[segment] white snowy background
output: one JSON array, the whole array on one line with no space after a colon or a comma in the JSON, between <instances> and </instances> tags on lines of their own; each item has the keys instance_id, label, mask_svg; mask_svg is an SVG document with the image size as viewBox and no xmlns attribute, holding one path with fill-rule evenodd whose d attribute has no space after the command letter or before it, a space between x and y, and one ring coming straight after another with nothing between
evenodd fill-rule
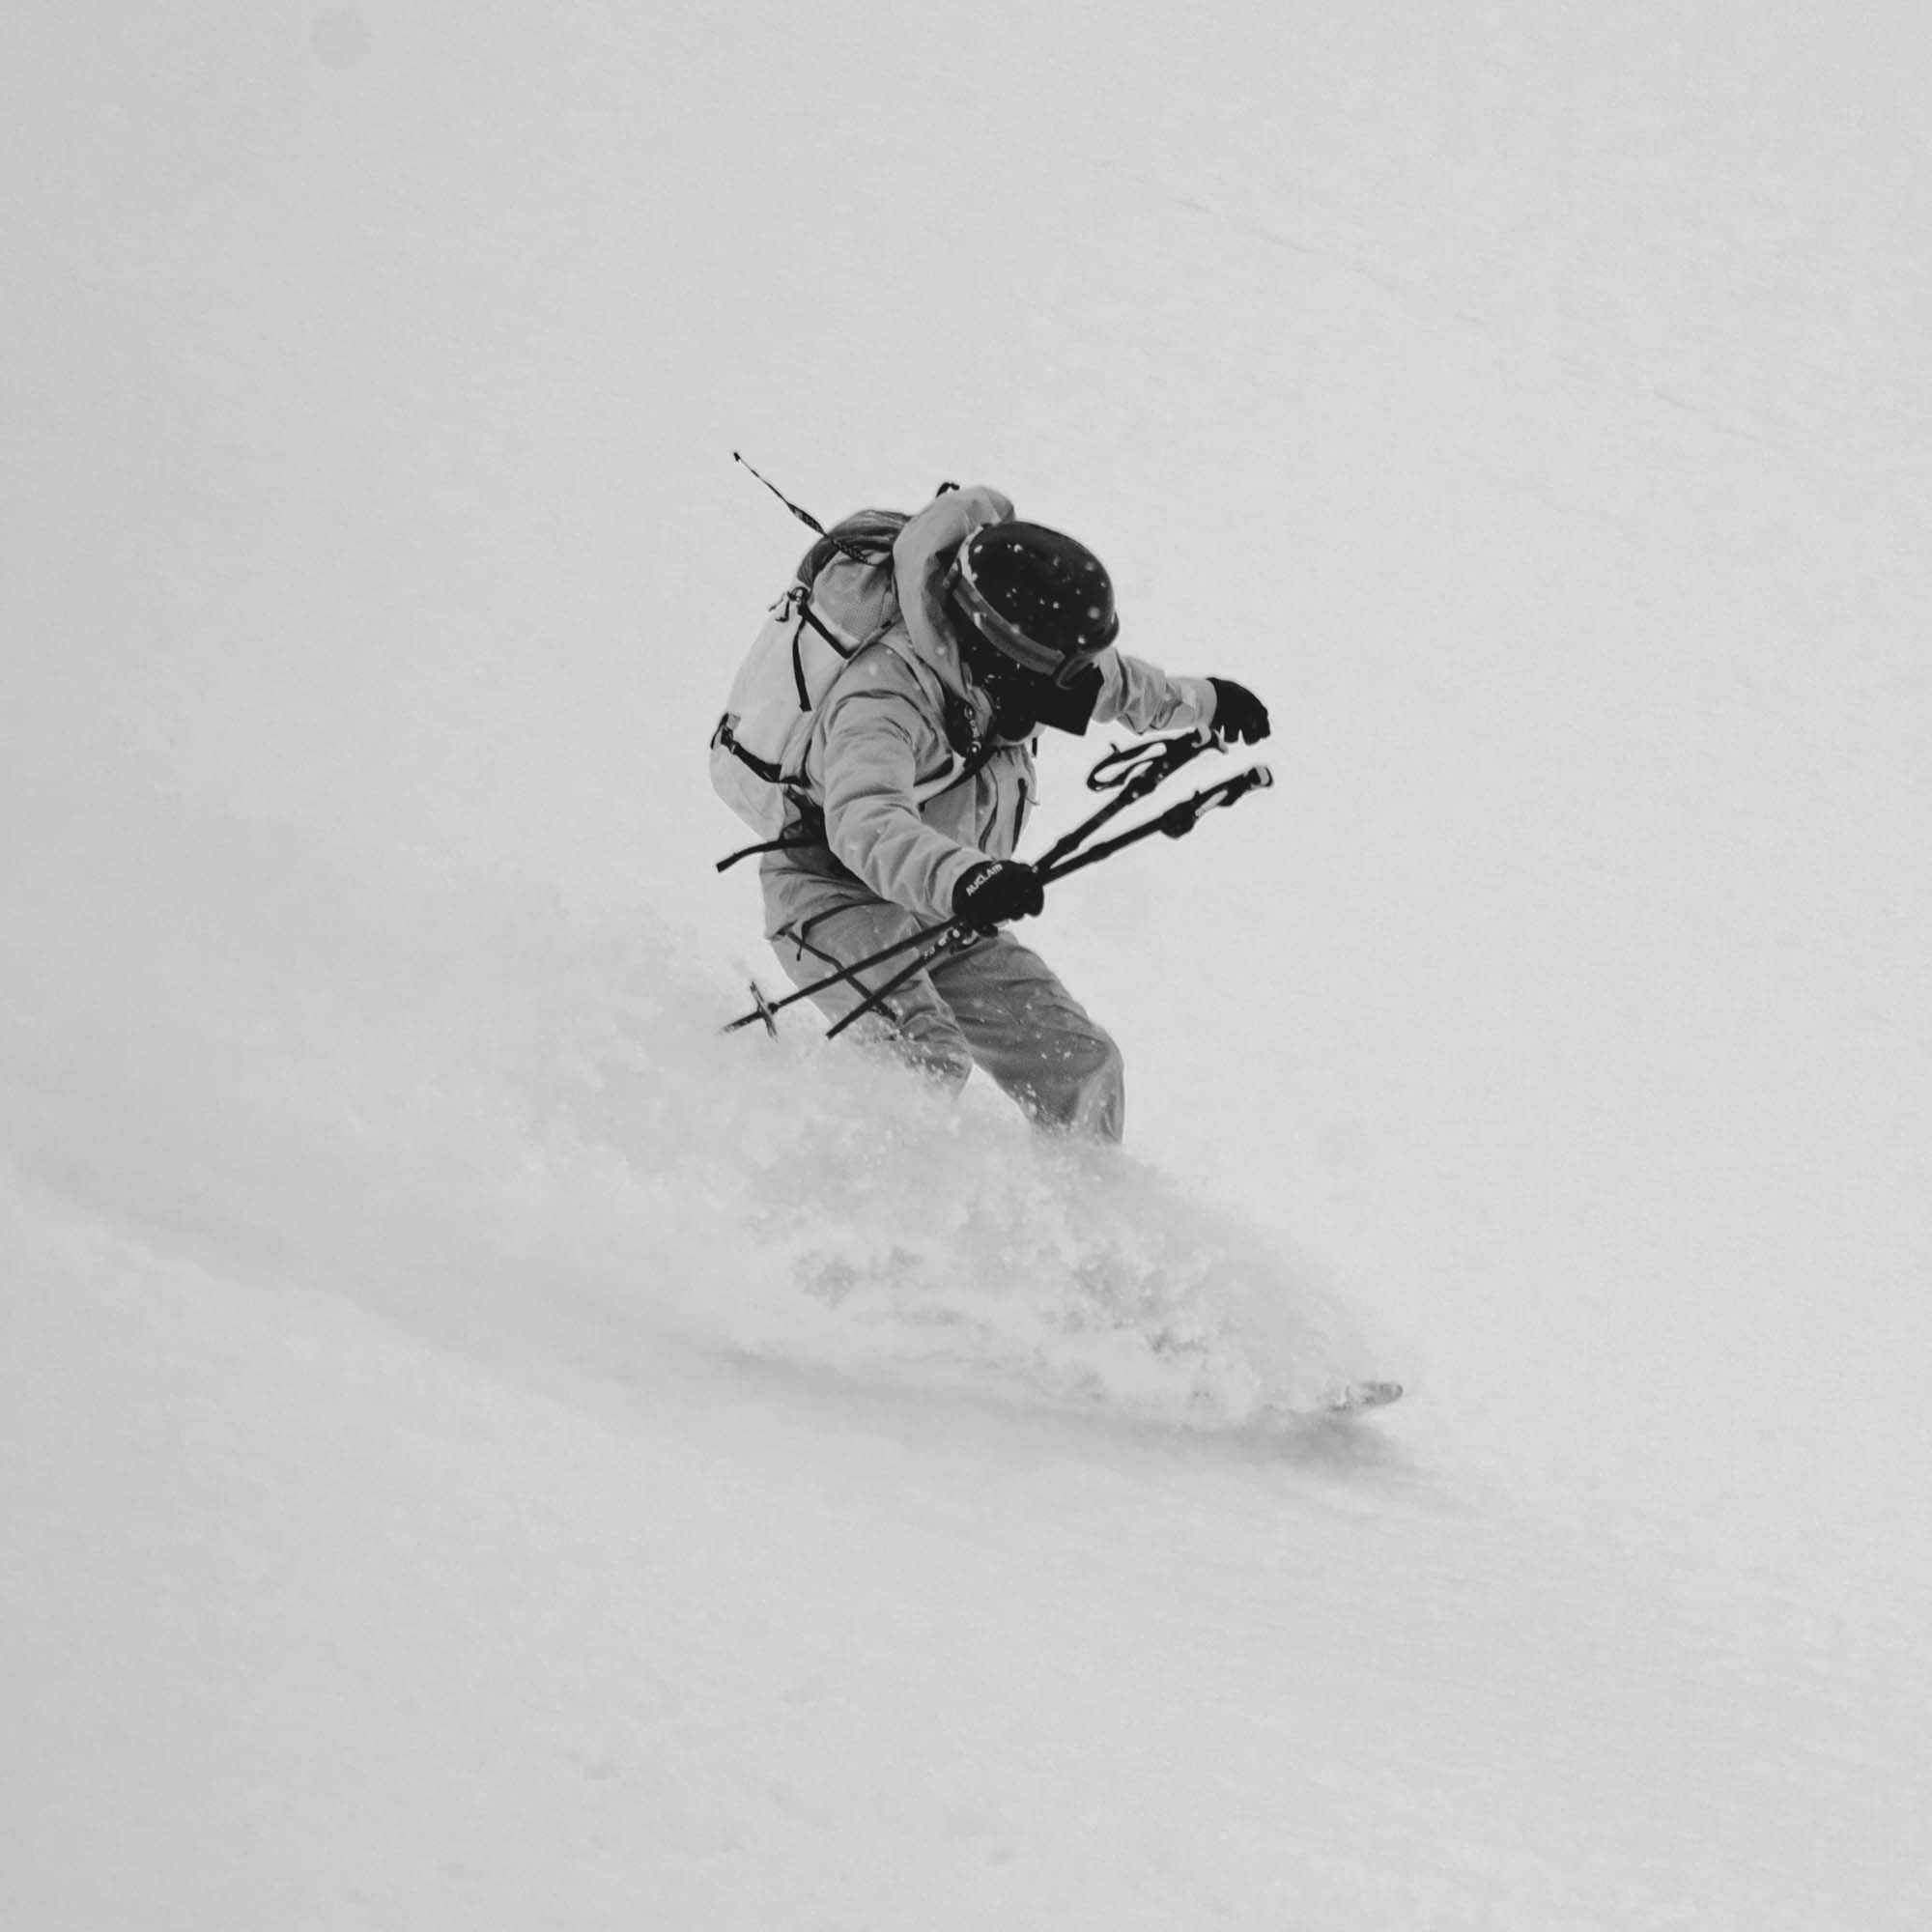
<instances>
[{"instance_id":1,"label":"white snowy background","mask_svg":"<svg viewBox=\"0 0 1932 1932\"><path fill-rule=\"evenodd\" d=\"M0 39L0 1919L22 1932L121 1928L1920 1927L1932 1920L1932 27L1903 0L1017 7L122 4L9 0ZM1031 932L1129 1054L1127 1158L1037 1151L996 1094L949 1107L857 1057L715 1030L773 970L701 755L724 683L807 537L729 459L738 447L825 517L985 480L1100 551L1142 655L1249 681L1273 707L1275 790L1067 884ZM1359 1369L1402 1375L1406 1402L1356 1429L1263 1427L1258 1410ZM1051 750L1039 842L1082 813L1093 743Z\"/></svg>"}]
</instances>

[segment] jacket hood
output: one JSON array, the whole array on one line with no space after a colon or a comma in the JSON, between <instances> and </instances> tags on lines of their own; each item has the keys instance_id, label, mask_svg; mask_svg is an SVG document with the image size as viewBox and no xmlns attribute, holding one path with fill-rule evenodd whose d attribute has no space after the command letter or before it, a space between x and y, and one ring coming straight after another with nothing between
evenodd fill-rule
<instances>
[{"instance_id":1,"label":"jacket hood","mask_svg":"<svg viewBox=\"0 0 1932 1932\"><path fill-rule=\"evenodd\" d=\"M902 616L915 655L958 696L968 696L971 682L961 664L959 651L943 615L943 586L960 546L977 528L1013 519L1013 504L1004 495L986 486L969 486L943 494L909 520L894 542L894 565Z\"/></svg>"}]
</instances>

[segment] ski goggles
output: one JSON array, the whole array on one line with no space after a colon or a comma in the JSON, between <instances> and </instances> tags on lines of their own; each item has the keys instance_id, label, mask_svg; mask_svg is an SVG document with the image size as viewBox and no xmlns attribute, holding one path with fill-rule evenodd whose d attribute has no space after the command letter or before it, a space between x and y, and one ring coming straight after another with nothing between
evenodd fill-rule
<instances>
[{"instance_id":1,"label":"ski goggles","mask_svg":"<svg viewBox=\"0 0 1932 1932\"><path fill-rule=\"evenodd\" d=\"M1034 640L994 608L975 581L966 546L962 547L947 578L947 588L964 614L999 651L1030 672L1066 690L1112 647L1118 629L1118 620L1109 629L1107 635L1093 644L1063 653Z\"/></svg>"}]
</instances>

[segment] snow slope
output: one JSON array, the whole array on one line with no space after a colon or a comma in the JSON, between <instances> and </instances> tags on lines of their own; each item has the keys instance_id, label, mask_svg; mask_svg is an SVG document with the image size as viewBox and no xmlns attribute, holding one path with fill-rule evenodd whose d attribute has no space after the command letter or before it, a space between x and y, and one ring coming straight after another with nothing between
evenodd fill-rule
<instances>
[{"instance_id":1,"label":"snow slope","mask_svg":"<svg viewBox=\"0 0 1932 1932\"><path fill-rule=\"evenodd\" d=\"M0 1924L28 1926L1920 1926L1926 1918L1928 1181L1932 1181L1928 735L1927 30L1911 9L1438 7L988 8L965 17L518 6L66 11L29 1L1 24L0 473ZM983 478L1109 558L1135 649L1254 683L1274 706L1276 790L1063 887L1037 937L1130 1055L1128 1157L1038 1150L994 1094L949 1108L864 1059L713 1031L769 965L698 757L724 677L804 535L728 462L737 446L823 514ZM1259 1410L1365 1367L1404 1374L1411 1398L1365 1428L1263 1427ZM1051 754L1041 838L1078 815L1089 745Z\"/></svg>"}]
</instances>

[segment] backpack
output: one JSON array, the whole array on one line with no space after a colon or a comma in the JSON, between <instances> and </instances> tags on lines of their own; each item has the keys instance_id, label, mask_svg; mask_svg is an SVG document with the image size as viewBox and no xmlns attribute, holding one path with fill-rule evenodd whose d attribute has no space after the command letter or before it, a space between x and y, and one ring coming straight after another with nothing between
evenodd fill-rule
<instances>
[{"instance_id":1,"label":"backpack","mask_svg":"<svg viewBox=\"0 0 1932 1932\"><path fill-rule=\"evenodd\" d=\"M817 708L850 657L898 620L899 605L893 566L893 542L909 518L895 511L862 510L833 526L803 555L792 582L769 611L730 688L725 709L710 739L710 775L717 793L762 839L777 840L783 827L790 796L804 792L805 759Z\"/></svg>"}]
</instances>

